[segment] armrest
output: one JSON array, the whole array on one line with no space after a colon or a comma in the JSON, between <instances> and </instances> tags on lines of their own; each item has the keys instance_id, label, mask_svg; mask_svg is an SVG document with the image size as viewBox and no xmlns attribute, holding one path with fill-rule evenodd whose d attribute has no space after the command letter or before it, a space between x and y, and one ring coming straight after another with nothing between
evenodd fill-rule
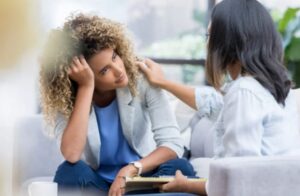
<instances>
[{"instance_id":1,"label":"armrest","mask_svg":"<svg viewBox=\"0 0 300 196\"><path fill-rule=\"evenodd\" d=\"M226 158L213 161L210 166L209 181L208 190L209 196L262 196L266 196L270 195L275 196L290 195L288 196L300 195L300 156L294 157L290 156L279 156L275 157L252 157Z\"/></svg>"},{"instance_id":2,"label":"armrest","mask_svg":"<svg viewBox=\"0 0 300 196\"><path fill-rule=\"evenodd\" d=\"M44 176L53 176L59 164L64 160L58 148L56 140L48 138L43 131L43 120L42 115L38 114L39 115L32 115L23 117L16 121L14 129L14 146L13 173L14 191L18 191L18 190L25 181L34 178Z\"/></svg>"}]
</instances>

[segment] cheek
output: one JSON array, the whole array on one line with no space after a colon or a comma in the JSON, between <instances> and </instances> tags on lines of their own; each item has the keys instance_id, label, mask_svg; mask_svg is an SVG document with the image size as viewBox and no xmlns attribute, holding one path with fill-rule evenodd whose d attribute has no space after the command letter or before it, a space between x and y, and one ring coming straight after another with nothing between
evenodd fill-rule
<instances>
[{"instance_id":1,"label":"cheek","mask_svg":"<svg viewBox=\"0 0 300 196\"><path fill-rule=\"evenodd\" d=\"M115 81L113 77L104 77L100 78L96 78L95 81L95 88L98 90L103 90L110 89L113 85L114 87L114 83Z\"/></svg>"}]
</instances>

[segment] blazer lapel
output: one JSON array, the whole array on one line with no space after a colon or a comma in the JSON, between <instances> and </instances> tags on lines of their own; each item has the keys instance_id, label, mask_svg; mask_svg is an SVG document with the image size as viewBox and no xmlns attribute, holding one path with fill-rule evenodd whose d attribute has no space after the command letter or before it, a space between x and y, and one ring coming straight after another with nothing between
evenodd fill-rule
<instances>
[{"instance_id":1,"label":"blazer lapel","mask_svg":"<svg viewBox=\"0 0 300 196\"><path fill-rule=\"evenodd\" d=\"M98 126L95 111L93 106L92 109L89 120L88 127L88 140L93 157L96 159L96 162L98 166L100 163L100 147L101 143L99 130Z\"/></svg>"},{"instance_id":2,"label":"blazer lapel","mask_svg":"<svg viewBox=\"0 0 300 196\"><path fill-rule=\"evenodd\" d=\"M133 146L132 141L132 136L134 121L135 110L134 106L130 105L133 103L133 98L128 88L123 88L121 89L117 89L117 98L119 111L121 124L122 125L123 133L125 137L131 146Z\"/></svg>"}]
</instances>

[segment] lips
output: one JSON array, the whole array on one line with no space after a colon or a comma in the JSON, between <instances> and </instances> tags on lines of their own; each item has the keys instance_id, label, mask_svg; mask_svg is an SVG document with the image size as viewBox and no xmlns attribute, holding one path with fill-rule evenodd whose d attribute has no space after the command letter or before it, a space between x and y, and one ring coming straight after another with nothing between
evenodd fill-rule
<instances>
[{"instance_id":1,"label":"lips","mask_svg":"<svg viewBox=\"0 0 300 196\"><path fill-rule=\"evenodd\" d=\"M125 77L126 76L122 73L118 79L117 78L116 83L120 83L124 81Z\"/></svg>"}]
</instances>

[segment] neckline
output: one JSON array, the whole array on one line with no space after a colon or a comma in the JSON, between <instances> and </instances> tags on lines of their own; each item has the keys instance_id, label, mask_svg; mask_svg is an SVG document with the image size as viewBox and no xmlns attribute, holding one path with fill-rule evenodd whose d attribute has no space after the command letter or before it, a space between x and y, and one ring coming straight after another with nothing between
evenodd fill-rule
<instances>
[{"instance_id":1,"label":"neckline","mask_svg":"<svg viewBox=\"0 0 300 196\"><path fill-rule=\"evenodd\" d=\"M95 104L94 105L96 109L101 110L105 110L110 108L114 105L115 105L117 99L116 98L114 99L107 105L102 107Z\"/></svg>"}]
</instances>

